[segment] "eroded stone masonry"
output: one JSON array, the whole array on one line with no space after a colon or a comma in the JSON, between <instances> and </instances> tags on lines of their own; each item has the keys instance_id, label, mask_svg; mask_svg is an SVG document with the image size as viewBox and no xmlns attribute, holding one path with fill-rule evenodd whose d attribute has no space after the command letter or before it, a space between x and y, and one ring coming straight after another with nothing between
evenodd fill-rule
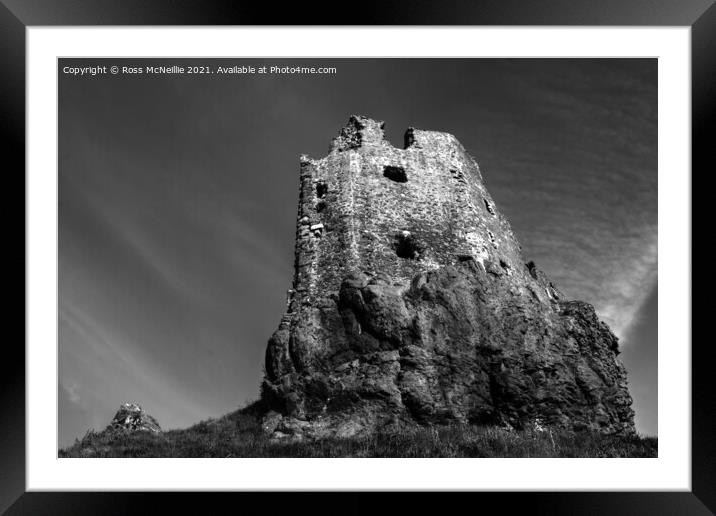
<instances>
[{"instance_id":1,"label":"eroded stone masonry","mask_svg":"<svg viewBox=\"0 0 716 516\"><path fill-rule=\"evenodd\" d=\"M533 262L526 262L514 233L484 186L479 166L451 133L407 129L404 150L385 141L382 122L354 115L331 144L329 155L319 160L301 156L294 282L288 293L286 313L268 344L262 397L274 409L265 419L265 428L277 437L346 436L409 424L450 423L501 424L519 428L536 422L578 430L591 429L607 433L631 433L635 429L624 369L618 359L617 339L586 302L568 301Z\"/></svg>"}]
</instances>

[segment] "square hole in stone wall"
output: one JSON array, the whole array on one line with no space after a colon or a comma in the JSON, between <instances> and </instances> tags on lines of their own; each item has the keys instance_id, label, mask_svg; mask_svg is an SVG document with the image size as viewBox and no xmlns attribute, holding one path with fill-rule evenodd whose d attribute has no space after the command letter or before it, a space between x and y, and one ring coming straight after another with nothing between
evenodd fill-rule
<instances>
[{"instance_id":1,"label":"square hole in stone wall","mask_svg":"<svg viewBox=\"0 0 716 516\"><path fill-rule=\"evenodd\" d=\"M389 165L384 167L383 173L384 177L396 182L404 183L408 181L407 175L403 167Z\"/></svg>"}]
</instances>

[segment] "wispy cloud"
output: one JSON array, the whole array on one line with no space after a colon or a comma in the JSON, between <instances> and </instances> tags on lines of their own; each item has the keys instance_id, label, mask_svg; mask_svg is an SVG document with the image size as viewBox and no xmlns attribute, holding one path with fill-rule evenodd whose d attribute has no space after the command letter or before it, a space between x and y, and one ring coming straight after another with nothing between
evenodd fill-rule
<instances>
[{"instance_id":1,"label":"wispy cloud","mask_svg":"<svg viewBox=\"0 0 716 516\"><path fill-rule=\"evenodd\" d=\"M76 383L71 383L67 386L65 386L69 399L72 403L79 404L81 400L80 396L78 392L79 387Z\"/></svg>"},{"instance_id":2,"label":"wispy cloud","mask_svg":"<svg viewBox=\"0 0 716 516\"><path fill-rule=\"evenodd\" d=\"M618 336L628 342L628 336L631 329L638 321L639 312L657 284L658 270L658 262L657 239L655 233L647 237L641 246L642 255L631 258L622 258L618 260L619 273L607 278L595 296L594 303L597 311Z\"/></svg>"}]
</instances>

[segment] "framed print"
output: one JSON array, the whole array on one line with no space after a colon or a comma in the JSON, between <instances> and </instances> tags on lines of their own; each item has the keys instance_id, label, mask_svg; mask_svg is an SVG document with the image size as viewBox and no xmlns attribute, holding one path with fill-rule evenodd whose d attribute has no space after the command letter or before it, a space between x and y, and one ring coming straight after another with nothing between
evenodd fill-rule
<instances>
[{"instance_id":1,"label":"framed print","mask_svg":"<svg viewBox=\"0 0 716 516\"><path fill-rule=\"evenodd\" d=\"M710 2L590 5L473 4L363 6L349 24L301 8L272 13L255 5L226 3L6 2L2 5L3 115L11 173L24 193L25 340L8 362L5 391L2 507L10 513L121 511L164 503L156 491L293 491L274 500L319 505L326 491L347 491L356 513L382 503L375 491L468 492L494 507L550 513L709 514L716 506L708 347L691 338L691 180L709 154L706 131L713 121L716 10ZM215 503L204 496L181 503L186 511ZM446 503L415 498L424 507Z\"/></svg>"}]
</instances>

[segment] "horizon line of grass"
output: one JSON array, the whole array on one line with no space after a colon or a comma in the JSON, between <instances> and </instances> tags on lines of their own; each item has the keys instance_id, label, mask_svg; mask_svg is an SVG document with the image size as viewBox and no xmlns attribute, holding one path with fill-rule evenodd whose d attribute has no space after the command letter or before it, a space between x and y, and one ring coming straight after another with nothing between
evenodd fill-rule
<instances>
[{"instance_id":1,"label":"horizon line of grass","mask_svg":"<svg viewBox=\"0 0 716 516\"><path fill-rule=\"evenodd\" d=\"M202 421L188 428L168 430L159 434L105 430L98 432L91 430L81 439L77 439L73 445L58 451L58 457L93 457L97 458L118 457L213 457L217 458L262 457L387 457L394 458L443 457L447 458L565 457L581 458L598 457L658 457L658 438L649 436L611 436L588 431L572 432L548 428L543 429L511 430L494 426L458 425L418 427L401 433L378 433L365 436L342 439L331 438L309 441L273 441L263 432L259 415L250 406L219 418Z\"/></svg>"}]
</instances>

